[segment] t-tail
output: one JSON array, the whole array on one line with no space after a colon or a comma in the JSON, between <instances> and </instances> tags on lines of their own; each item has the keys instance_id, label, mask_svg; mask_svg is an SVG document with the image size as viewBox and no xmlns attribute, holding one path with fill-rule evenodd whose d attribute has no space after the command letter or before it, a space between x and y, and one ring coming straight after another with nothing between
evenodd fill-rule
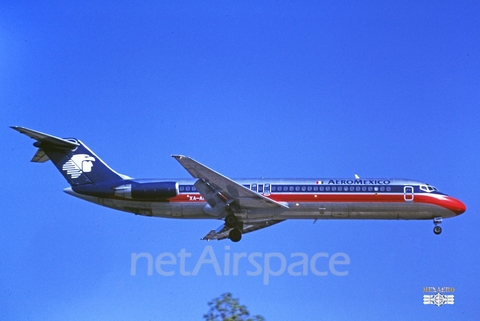
<instances>
[{"instance_id":1,"label":"t-tail","mask_svg":"<svg viewBox=\"0 0 480 321\"><path fill-rule=\"evenodd\" d=\"M72 187L79 187L83 185L100 184L108 182L119 181L130 178L116 172L105 163L84 144L80 140L71 138L64 139L22 127L12 126L11 128L36 140L34 144L38 149L31 161L34 162L44 162L51 160Z\"/></svg>"}]
</instances>

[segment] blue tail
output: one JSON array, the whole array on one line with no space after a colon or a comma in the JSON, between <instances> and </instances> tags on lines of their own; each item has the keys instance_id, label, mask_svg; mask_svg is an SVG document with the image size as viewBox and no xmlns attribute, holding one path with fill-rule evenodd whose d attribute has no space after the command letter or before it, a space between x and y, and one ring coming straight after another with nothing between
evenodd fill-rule
<instances>
[{"instance_id":1,"label":"blue tail","mask_svg":"<svg viewBox=\"0 0 480 321\"><path fill-rule=\"evenodd\" d=\"M95 184L107 182L117 181L130 177L117 173L112 169L79 140L75 139L63 139L26 128L14 126L11 128L36 140L34 146L39 148L33 158L31 162L44 162L50 159L72 187L88 184Z\"/></svg>"}]
</instances>

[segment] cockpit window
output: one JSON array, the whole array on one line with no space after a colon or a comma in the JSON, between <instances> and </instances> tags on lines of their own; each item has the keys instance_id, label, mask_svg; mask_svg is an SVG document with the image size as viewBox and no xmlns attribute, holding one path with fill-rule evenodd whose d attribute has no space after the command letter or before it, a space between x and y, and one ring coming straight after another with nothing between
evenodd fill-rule
<instances>
[{"instance_id":1,"label":"cockpit window","mask_svg":"<svg viewBox=\"0 0 480 321\"><path fill-rule=\"evenodd\" d=\"M429 193L434 191L438 191L438 189L433 186L432 186L428 184L424 185L420 185L420 189L424 191Z\"/></svg>"}]
</instances>

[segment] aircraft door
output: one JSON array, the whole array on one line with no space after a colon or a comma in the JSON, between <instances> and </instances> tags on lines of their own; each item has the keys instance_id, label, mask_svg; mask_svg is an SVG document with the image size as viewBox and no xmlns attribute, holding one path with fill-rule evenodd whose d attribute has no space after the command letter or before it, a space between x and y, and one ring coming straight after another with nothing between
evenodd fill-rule
<instances>
[{"instance_id":1,"label":"aircraft door","mask_svg":"<svg viewBox=\"0 0 480 321\"><path fill-rule=\"evenodd\" d=\"M258 184L258 193L263 194L264 192L264 185L262 184Z\"/></svg>"},{"instance_id":2,"label":"aircraft door","mask_svg":"<svg viewBox=\"0 0 480 321\"><path fill-rule=\"evenodd\" d=\"M264 195L266 196L270 195L270 184L265 184L264 191Z\"/></svg>"},{"instance_id":3,"label":"aircraft door","mask_svg":"<svg viewBox=\"0 0 480 321\"><path fill-rule=\"evenodd\" d=\"M405 201L413 201L414 199L414 188L411 186L405 186L404 189L404 197Z\"/></svg>"}]
</instances>

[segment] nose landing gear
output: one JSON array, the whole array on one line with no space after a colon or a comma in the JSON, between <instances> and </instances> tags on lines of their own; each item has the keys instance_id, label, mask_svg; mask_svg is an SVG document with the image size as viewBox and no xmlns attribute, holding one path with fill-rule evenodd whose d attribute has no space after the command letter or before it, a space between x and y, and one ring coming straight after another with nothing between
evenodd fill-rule
<instances>
[{"instance_id":1,"label":"nose landing gear","mask_svg":"<svg viewBox=\"0 0 480 321\"><path fill-rule=\"evenodd\" d=\"M433 230L434 234L438 235L441 234L442 230L442 228L438 225L442 223L442 217L437 217L435 218L434 218L433 222L435 226Z\"/></svg>"}]
</instances>

